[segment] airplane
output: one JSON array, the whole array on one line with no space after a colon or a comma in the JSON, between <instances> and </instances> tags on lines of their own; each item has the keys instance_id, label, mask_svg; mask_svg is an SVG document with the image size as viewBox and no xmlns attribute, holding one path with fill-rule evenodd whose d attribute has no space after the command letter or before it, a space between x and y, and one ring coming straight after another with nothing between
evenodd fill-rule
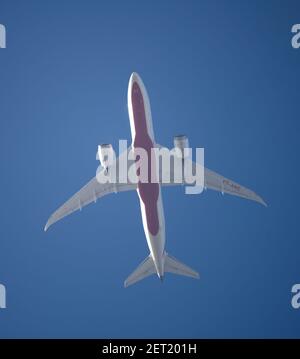
<instances>
[{"instance_id":1,"label":"airplane","mask_svg":"<svg viewBox=\"0 0 300 359\"><path fill-rule=\"evenodd\" d=\"M110 193L136 190L139 198L143 226L149 250L149 254L146 258L129 276L124 282L124 286L127 287L153 274L157 275L162 282L165 273L172 273L198 279L199 273L168 254L165 248L165 223L162 199L160 179L154 183L144 183L140 180L136 183L100 183L95 176L82 188L51 215L46 224L45 231L54 223L75 211L80 210L85 206ZM132 141L131 146L115 161L119 162L123 155L128 160L128 152L137 148L142 148L149 154L153 148L162 147L155 140L149 98L144 84L141 77L134 71L130 76L128 88L128 108ZM226 193L258 202L266 206L264 200L254 192L204 167L204 189L211 189L222 193ZM104 149L114 151L109 143L98 146L97 158L102 163L101 171L108 171L107 165L103 159L102 153ZM184 135L174 136L174 147L182 150L188 146L188 138ZM149 172L151 172L151 167L148 162Z\"/></svg>"}]
</instances>

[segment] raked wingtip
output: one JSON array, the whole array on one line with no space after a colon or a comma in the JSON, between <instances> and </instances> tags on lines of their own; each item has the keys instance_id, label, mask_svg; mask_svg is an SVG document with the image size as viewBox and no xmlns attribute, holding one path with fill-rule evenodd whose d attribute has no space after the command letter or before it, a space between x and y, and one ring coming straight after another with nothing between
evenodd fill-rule
<instances>
[{"instance_id":1,"label":"raked wingtip","mask_svg":"<svg viewBox=\"0 0 300 359\"><path fill-rule=\"evenodd\" d=\"M259 199L259 204L260 202L263 206L268 207L268 205L260 196Z\"/></svg>"},{"instance_id":2,"label":"raked wingtip","mask_svg":"<svg viewBox=\"0 0 300 359\"><path fill-rule=\"evenodd\" d=\"M263 198L258 195L255 193L254 192L254 197L252 199L258 203L262 204L263 206L268 207L267 203L263 200Z\"/></svg>"},{"instance_id":3,"label":"raked wingtip","mask_svg":"<svg viewBox=\"0 0 300 359\"><path fill-rule=\"evenodd\" d=\"M45 233L48 229L50 225L49 222L47 222L44 228L44 231Z\"/></svg>"}]
</instances>

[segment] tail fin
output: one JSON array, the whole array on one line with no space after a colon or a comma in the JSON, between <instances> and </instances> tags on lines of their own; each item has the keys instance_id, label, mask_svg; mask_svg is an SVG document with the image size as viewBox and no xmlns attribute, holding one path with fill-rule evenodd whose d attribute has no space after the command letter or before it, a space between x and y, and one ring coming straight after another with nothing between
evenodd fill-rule
<instances>
[{"instance_id":1,"label":"tail fin","mask_svg":"<svg viewBox=\"0 0 300 359\"><path fill-rule=\"evenodd\" d=\"M156 271L154 263L152 258L150 254L124 282L124 286L127 287L147 277L152 274L156 273Z\"/></svg>"},{"instance_id":2,"label":"tail fin","mask_svg":"<svg viewBox=\"0 0 300 359\"><path fill-rule=\"evenodd\" d=\"M164 271L180 275L191 277L197 279L199 279L199 274L191 268L180 262L175 258L171 256L166 253L165 256Z\"/></svg>"},{"instance_id":3,"label":"tail fin","mask_svg":"<svg viewBox=\"0 0 300 359\"><path fill-rule=\"evenodd\" d=\"M151 255L149 255L124 282L124 286L127 287L151 275L156 273L155 265ZM190 277L197 279L199 278L199 274L191 268L180 262L176 259L165 253L164 258L164 272L167 272Z\"/></svg>"}]
</instances>

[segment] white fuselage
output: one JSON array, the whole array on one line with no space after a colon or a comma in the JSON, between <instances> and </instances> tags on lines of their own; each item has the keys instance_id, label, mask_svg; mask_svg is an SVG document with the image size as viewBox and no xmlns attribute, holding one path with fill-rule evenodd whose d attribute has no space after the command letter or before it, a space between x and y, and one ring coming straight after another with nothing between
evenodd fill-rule
<instances>
[{"instance_id":1,"label":"white fuselage","mask_svg":"<svg viewBox=\"0 0 300 359\"><path fill-rule=\"evenodd\" d=\"M151 183L151 172L156 171L156 163L152 158L152 168L151 165L151 149L156 147L152 121L151 111L149 99L146 89L141 79L138 74L134 73L130 77L128 89L128 107L132 140L132 147L134 152L138 148L142 148L148 153L148 183L143 183L139 180L137 191L139 197L143 224L144 229L148 245L158 276L162 279L164 272L165 238L165 224L160 183Z\"/></svg>"}]
</instances>

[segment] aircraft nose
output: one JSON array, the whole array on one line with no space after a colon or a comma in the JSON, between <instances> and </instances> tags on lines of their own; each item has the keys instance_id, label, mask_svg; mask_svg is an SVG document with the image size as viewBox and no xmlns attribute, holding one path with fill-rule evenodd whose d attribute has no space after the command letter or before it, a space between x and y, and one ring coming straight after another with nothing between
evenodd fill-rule
<instances>
[{"instance_id":1,"label":"aircraft nose","mask_svg":"<svg viewBox=\"0 0 300 359\"><path fill-rule=\"evenodd\" d=\"M133 72L130 77L130 81L132 84L135 80L135 82L139 82L140 80L140 78L137 72Z\"/></svg>"},{"instance_id":2,"label":"aircraft nose","mask_svg":"<svg viewBox=\"0 0 300 359\"><path fill-rule=\"evenodd\" d=\"M138 76L137 72L132 72L131 76L132 78L137 77L138 77Z\"/></svg>"}]
</instances>

